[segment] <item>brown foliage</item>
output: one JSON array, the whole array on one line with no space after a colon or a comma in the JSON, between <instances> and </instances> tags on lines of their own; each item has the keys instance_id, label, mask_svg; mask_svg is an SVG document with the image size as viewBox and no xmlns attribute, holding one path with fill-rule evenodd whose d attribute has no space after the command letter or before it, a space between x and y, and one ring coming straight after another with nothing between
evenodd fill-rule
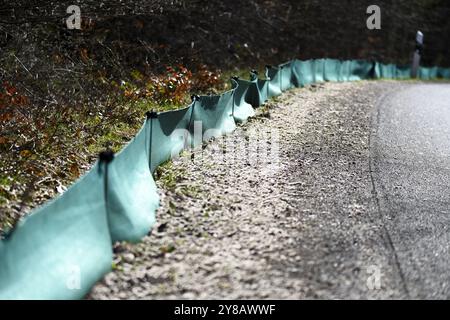
<instances>
[{"instance_id":1,"label":"brown foliage","mask_svg":"<svg viewBox=\"0 0 450 320\"><path fill-rule=\"evenodd\" d=\"M192 72L182 65L179 65L174 67L166 66L166 73L160 76L154 77L149 85L148 94L157 101L158 101L164 104L172 104L179 105L186 101L186 96L190 91L192 87Z\"/></svg>"}]
</instances>

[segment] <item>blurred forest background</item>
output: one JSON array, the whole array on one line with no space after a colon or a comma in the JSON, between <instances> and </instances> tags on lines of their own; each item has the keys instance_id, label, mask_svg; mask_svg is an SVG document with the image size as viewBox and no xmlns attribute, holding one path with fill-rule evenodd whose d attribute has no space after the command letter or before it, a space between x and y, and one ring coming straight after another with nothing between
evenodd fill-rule
<instances>
[{"instance_id":1,"label":"blurred forest background","mask_svg":"<svg viewBox=\"0 0 450 320\"><path fill-rule=\"evenodd\" d=\"M160 110L175 108L187 103L191 93L219 92L228 89L228 78L234 74L240 75L251 69L261 69L266 64L277 64L292 58L308 59L312 58L369 59L400 64L409 64L414 45L415 34L418 29L425 33L424 65L450 66L450 2L446 0L380 0L376 1L354 0L325 1L321 0L165 0L93 0L73 1L2 0L0 8L0 231L14 222L24 211L64 190L67 183L74 180L89 167L98 151L106 147L117 150L132 137L141 124L144 112L152 108ZM368 30L366 8L372 4L380 5L382 12L382 30ZM82 30L68 30L66 24L68 5L77 5L81 8Z\"/></svg>"}]
</instances>

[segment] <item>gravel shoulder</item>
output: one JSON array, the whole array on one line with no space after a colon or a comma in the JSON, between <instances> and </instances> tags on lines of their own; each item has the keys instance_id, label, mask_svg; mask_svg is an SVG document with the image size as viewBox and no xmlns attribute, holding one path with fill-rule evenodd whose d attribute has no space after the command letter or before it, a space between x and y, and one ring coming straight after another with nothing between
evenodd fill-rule
<instances>
[{"instance_id":1,"label":"gravel shoulder","mask_svg":"<svg viewBox=\"0 0 450 320\"><path fill-rule=\"evenodd\" d=\"M379 98L386 92L392 92L405 84L389 81L353 83L330 83L290 91L261 111L259 116L239 128L230 136L218 139L165 165L159 172L158 182L161 196L161 206L157 213L157 224L151 234L137 244L116 244L115 249L115 266L113 271L94 287L88 298L95 299L238 299L403 298L407 297L400 270L377 204L370 168L370 153L371 117Z\"/></svg>"}]
</instances>

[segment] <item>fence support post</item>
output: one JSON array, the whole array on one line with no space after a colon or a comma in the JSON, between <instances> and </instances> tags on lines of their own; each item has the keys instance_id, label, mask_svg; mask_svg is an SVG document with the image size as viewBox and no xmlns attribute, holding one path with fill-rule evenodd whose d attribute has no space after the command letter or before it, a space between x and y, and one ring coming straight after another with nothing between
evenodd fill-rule
<instances>
[{"instance_id":1,"label":"fence support post","mask_svg":"<svg viewBox=\"0 0 450 320\"><path fill-rule=\"evenodd\" d=\"M411 72L411 78L417 78L420 65L420 63L423 47L423 42L424 36L422 32L418 31L416 35L416 48L413 57Z\"/></svg>"}]
</instances>

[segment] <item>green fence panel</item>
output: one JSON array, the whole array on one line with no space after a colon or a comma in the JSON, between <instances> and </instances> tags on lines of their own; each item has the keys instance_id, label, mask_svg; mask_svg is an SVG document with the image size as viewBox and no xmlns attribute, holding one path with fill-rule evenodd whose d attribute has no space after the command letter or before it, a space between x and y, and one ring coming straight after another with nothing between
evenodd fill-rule
<instances>
[{"instance_id":1,"label":"green fence panel","mask_svg":"<svg viewBox=\"0 0 450 320\"><path fill-rule=\"evenodd\" d=\"M379 65L378 63L379 71L379 79L388 78L389 78L388 70L388 66L386 64L382 63L380 63Z\"/></svg>"},{"instance_id":2,"label":"green fence panel","mask_svg":"<svg viewBox=\"0 0 450 320\"><path fill-rule=\"evenodd\" d=\"M188 129L191 121L193 107L193 103L188 107L177 110L159 113L156 117L151 119L150 152L150 167L152 173L159 165L175 157L183 150L191 145L191 137Z\"/></svg>"},{"instance_id":3,"label":"green fence panel","mask_svg":"<svg viewBox=\"0 0 450 320\"><path fill-rule=\"evenodd\" d=\"M438 78L446 79L450 79L450 68L438 68Z\"/></svg>"},{"instance_id":4,"label":"green fence panel","mask_svg":"<svg viewBox=\"0 0 450 320\"><path fill-rule=\"evenodd\" d=\"M258 85L258 77L256 73L251 73L250 76L250 80L244 85L248 85L248 89L245 96L245 101L251 105L255 109L265 103L267 94L268 93L260 91L260 89ZM238 80L238 82L243 81L247 81L245 80Z\"/></svg>"},{"instance_id":5,"label":"green fence panel","mask_svg":"<svg viewBox=\"0 0 450 320\"><path fill-rule=\"evenodd\" d=\"M194 102L192 118L189 130L193 138L191 143L194 147L199 145L204 141L210 140L212 138L228 134L234 131L236 127L233 115L233 110L234 104L233 100L234 96L234 90L231 90L221 95L201 96Z\"/></svg>"},{"instance_id":6,"label":"green fence panel","mask_svg":"<svg viewBox=\"0 0 450 320\"><path fill-rule=\"evenodd\" d=\"M374 78L379 79L386 78L387 70L386 72L387 68L386 65L377 62L375 66Z\"/></svg>"},{"instance_id":7,"label":"green fence panel","mask_svg":"<svg viewBox=\"0 0 450 320\"><path fill-rule=\"evenodd\" d=\"M341 61L339 73L339 81L342 82L349 81L351 69L351 61L347 60L345 61Z\"/></svg>"},{"instance_id":8,"label":"green fence panel","mask_svg":"<svg viewBox=\"0 0 450 320\"><path fill-rule=\"evenodd\" d=\"M394 64L384 64L386 65L382 65L382 78L389 79L394 79L396 78L396 74L397 66Z\"/></svg>"},{"instance_id":9,"label":"green fence panel","mask_svg":"<svg viewBox=\"0 0 450 320\"><path fill-rule=\"evenodd\" d=\"M271 66L266 66L266 77L269 81L268 82L268 97L266 98L272 98L278 96L282 94L281 87L281 72L279 68Z\"/></svg>"},{"instance_id":10,"label":"green fence panel","mask_svg":"<svg viewBox=\"0 0 450 320\"><path fill-rule=\"evenodd\" d=\"M386 78L390 78L393 77L389 75L389 66L385 64L380 63L376 63L375 76L375 78L379 79Z\"/></svg>"},{"instance_id":11,"label":"green fence panel","mask_svg":"<svg viewBox=\"0 0 450 320\"><path fill-rule=\"evenodd\" d=\"M240 123L244 123L251 117L255 115L255 111L250 104L246 102L246 97L249 86L251 82L240 79L235 78L231 79L232 83L233 89L235 89L234 94L234 99L233 116L236 122Z\"/></svg>"},{"instance_id":12,"label":"green fence panel","mask_svg":"<svg viewBox=\"0 0 450 320\"><path fill-rule=\"evenodd\" d=\"M448 69L441 70L442 77L445 79L450 79L450 68L446 68Z\"/></svg>"},{"instance_id":13,"label":"green fence panel","mask_svg":"<svg viewBox=\"0 0 450 320\"><path fill-rule=\"evenodd\" d=\"M381 68L381 64L379 62L375 62L374 69L373 78L376 79L381 79L382 73Z\"/></svg>"},{"instance_id":14,"label":"green fence panel","mask_svg":"<svg viewBox=\"0 0 450 320\"><path fill-rule=\"evenodd\" d=\"M339 79L340 65L341 61L334 59L325 59L324 64L324 81L337 82Z\"/></svg>"},{"instance_id":15,"label":"green fence panel","mask_svg":"<svg viewBox=\"0 0 450 320\"><path fill-rule=\"evenodd\" d=\"M411 77L411 67L407 66L397 66L396 71L396 78L399 79L410 79Z\"/></svg>"},{"instance_id":16,"label":"green fence panel","mask_svg":"<svg viewBox=\"0 0 450 320\"><path fill-rule=\"evenodd\" d=\"M306 85L310 84L315 83L315 72L314 61L312 60L300 61L302 60L295 60L294 63L293 70L294 68L294 73L299 80L300 84L300 86L304 87Z\"/></svg>"},{"instance_id":17,"label":"green fence panel","mask_svg":"<svg viewBox=\"0 0 450 320\"><path fill-rule=\"evenodd\" d=\"M111 269L112 259L112 249L107 216L105 198L105 163L94 165L91 171L68 189L63 195L37 210L22 221L18 225L8 237L0 243L0 299L76 299L81 298L87 294L92 286L106 273Z\"/></svg>"},{"instance_id":18,"label":"green fence panel","mask_svg":"<svg viewBox=\"0 0 450 320\"><path fill-rule=\"evenodd\" d=\"M290 89L294 87L294 82L296 82L296 78L293 72L294 65L294 61L290 61L283 64L280 64L279 67L281 70L281 82L280 87L282 91L285 91Z\"/></svg>"},{"instance_id":19,"label":"green fence panel","mask_svg":"<svg viewBox=\"0 0 450 320\"><path fill-rule=\"evenodd\" d=\"M325 81L324 75L325 71L325 59L315 59L317 60L313 60L314 66L314 79L316 83L321 83Z\"/></svg>"},{"instance_id":20,"label":"green fence panel","mask_svg":"<svg viewBox=\"0 0 450 320\"><path fill-rule=\"evenodd\" d=\"M258 108L260 105L259 92L257 87L256 80L251 81L237 78L239 79L234 80L238 83L238 87L246 88L244 96L244 102L251 105L254 109Z\"/></svg>"},{"instance_id":21,"label":"green fence panel","mask_svg":"<svg viewBox=\"0 0 450 320\"><path fill-rule=\"evenodd\" d=\"M108 168L107 206L108 218L112 241L122 241L137 242L148 233L155 222L155 212L159 204L159 197L157 192L157 188L150 171L149 163L151 119L148 119L134 139L118 154L110 164Z\"/></svg>"},{"instance_id":22,"label":"green fence panel","mask_svg":"<svg viewBox=\"0 0 450 320\"><path fill-rule=\"evenodd\" d=\"M251 82L255 82L255 85L250 87L250 89L255 90L254 96L258 97L257 98L258 107L266 102L269 98L269 79L262 79L258 78L258 74L256 71L252 71L250 75L250 80ZM254 105L251 102L252 106Z\"/></svg>"},{"instance_id":23,"label":"green fence panel","mask_svg":"<svg viewBox=\"0 0 450 320\"><path fill-rule=\"evenodd\" d=\"M373 77L374 71L374 65L372 62L361 60L351 60L350 65L350 70L349 81L357 81L374 78Z\"/></svg>"},{"instance_id":24,"label":"green fence panel","mask_svg":"<svg viewBox=\"0 0 450 320\"><path fill-rule=\"evenodd\" d=\"M419 70L419 78L423 80L430 80L431 78L431 69L426 67L420 67Z\"/></svg>"},{"instance_id":25,"label":"green fence panel","mask_svg":"<svg viewBox=\"0 0 450 320\"><path fill-rule=\"evenodd\" d=\"M302 82L300 70L298 66L299 61L297 60L293 60L291 70L292 68L292 77L291 81L293 86L297 88L302 87Z\"/></svg>"},{"instance_id":26,"label":"green fence panel","mask_svg":"<svg viewBox=\"0 0 450 320\"><path fill-rule=\"evenodd\" d=\"M391 64L389 65L390 67L391 72L390 70L392 77L392 79L395 79L396 78L396 74L397 66L396 64Z\"/></svg>"},{"instance_id":27,"label":"green fence panel","mask_svg":"<svg viewBox=\"0 0 450 320\"><path fill-rule=\"evenodd\" d=\"M261 103L262 104L263 104L268 101L269 97L269 85L270 81L267 79L257 79L257 86Z\"/></svg>"},{"instance_id":28,"label":"green fence panel","mask_svg":"<svg viewBox=\"0 0 450 320\"><path fill-rule=\"evenodd\" d=\"M438 67L431 67L430 70L430 78L433 79L437 79L438 77L439 71Z\"/></svg>"}]
</instances>

